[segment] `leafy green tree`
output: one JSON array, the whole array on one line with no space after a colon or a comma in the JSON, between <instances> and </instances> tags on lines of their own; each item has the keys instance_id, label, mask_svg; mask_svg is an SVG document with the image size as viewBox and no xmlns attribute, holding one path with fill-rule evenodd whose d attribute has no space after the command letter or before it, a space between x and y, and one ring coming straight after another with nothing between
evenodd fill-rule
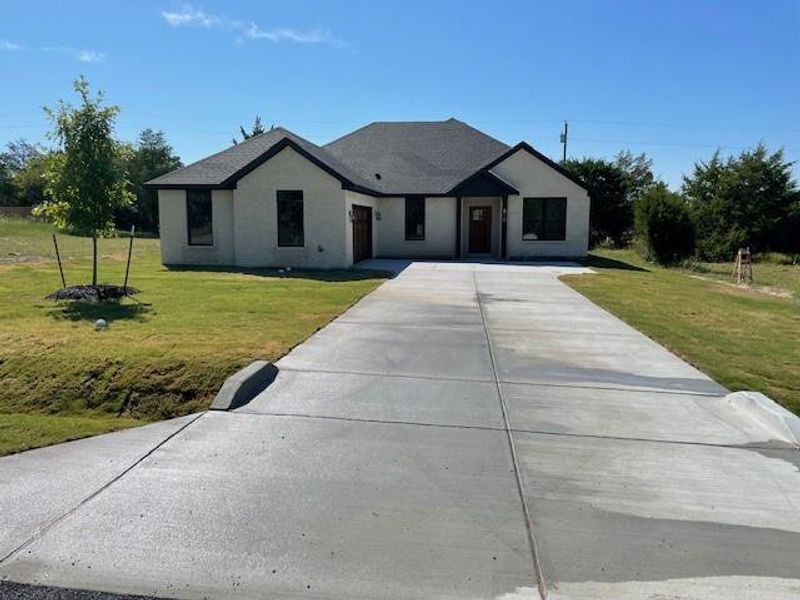
<instances>
[{"instance_id":1,"label":"leafy green tree","mask_svg":"<svg viewBox=\"0 0 800 600\"><path fill-rule=\"evenodd\" d=\"M14 204L16 193L16 189L13 183L13 175L4 163L0 161L0 206L5 206Z\"/></svg>"},{"instance_id":2,"label":"leafy green tree","mask_svg":"<svg viewBox=\"0 0 800 600\"><path fill-rule=\"evenodd\" d=\"M695 249L695 228L689 208L682 197L668 190L665 184L659 183L650 188L635 205L635 226L642 252L645 258L661 264L671 264L691 256Z\"/></svg>"},{"instance_id":3,"label":"leafy green tree","mask_svg":"<svg viewBox=\"0 0 800 600\"><path fill-rule=\"evenodd\" d=\"M115 211L129 203L131 199L120 147L113 137L113 130L119 109L115 106L105 106L102 92L92 97L88 81L82 76L72 84L80 99L80 105L75 107L61 100L56 109L44 108L55 128L49 135L59 145L59 151L49 163L48 190L51 199L43 204L40 212L53 220L58 227L92 237L93 253L92 285L97 286L97 238L113 232Z\"/></svg>"},{"instance_id":4,"label":"leafy green tree","mask_svg":"<svg viewBox=\"0 0 800 600\"><path fill-rule=\"evenodd\" d=\"M771 152L761 143L755 149L744 151L740 155L723 160L717 151L708 163L696 162L692 175L684 177L683 192L691 207L698 231L698 252L701 257L710 260L730 260L738 248L749 245L754 251L796 251L800 242L800 234L791 231L799 191L791 173L792 162L786 161L782 150Z\"/></svg>"},{"instance_id":5,"label":"leafy green tree","mask_svg":"<svg viewBox=\"0 0 800 600\"><path fill-rule=\"evenodd\" d=\"M633 154L628 150L618 152L613 163L625 174L625 180L629 202L635 203L645 193L659 183L656 179L652 171L653 160L644 153L637 155Z\"/></svg>"},{"instance_id":6,"label":"leafy green tree","mask_svg":"<svg viewBox=\"0 0 800 600\"><path fill-rule=\"evenodd\" d=\"M11 205L31 205L39 203L44 199L44 182L39 177L42 173L46 158L42 148L37 144L31 143L23 139L7 143L5 151L0 154L0 204Z\"/></svg>"},{"instance_id":7,"label":"leafy green tree","mask_svg":"<svg viewBox=\"0 0 800 600\"><path fill-rule=\"evenodd\" d=\"M30 158L23 169L14 174L13 181L18 204L26 206L35 206L44 202L48 199L47 190L47 174L50 168L50 163L53 157L51 153L44 153L37 156Z\"/></svg>"},{"instance_id":8,"label":"leafy green tree","mask_svg":"<svg viewBox=\"0 0 800 600\"><path fill-rule=\"evenodd\" d=\"M126 149L125 160L127 172L135 199L132 204L117 211L115 220L118 226L126 228L134 225L140 230L158 234L158 200L157 191L143 186L147 181L181 167L182 162L168 143L163 132L148 128L141 131L136 144Z\"/></svg>"},{"instance_id":9,"label":"leafy green tree","mask_svg":"<svg viewBox=\"0 0 800 600\"><path fill-rule=\"evenodd\" d=\"M591 199L590 220L590 245L595 246L599 243L610 240L614 245L624 244L627 235L633 225L633 214L632 203L628 192L627 175L620 167L613 163L602 159L583 158L569 160L564 163L564 167L574 174L588 188Z\"/></svg>"},{"instance_id":10,"label":"leafy green tree","mask_svg":"<svg viewBox=\"0 0 800 600\"><path fill-rule=\"evenodd\" d=\"M257 115L254 120L254 122L249 132L243 127L245 126L240 125L240 132L242 136L243 141L255 136L266 132L259 115ZM238 143L238 140L234 137L232 141L235 145Z\"/></svg>"}]
</instances>

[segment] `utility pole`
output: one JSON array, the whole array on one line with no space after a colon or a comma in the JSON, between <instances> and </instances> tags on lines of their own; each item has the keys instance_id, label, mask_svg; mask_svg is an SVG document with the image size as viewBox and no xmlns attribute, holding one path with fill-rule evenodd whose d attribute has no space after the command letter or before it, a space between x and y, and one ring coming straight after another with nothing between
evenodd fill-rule
<instances>
[{"instance_id":1,"label":"utility pole","mask_svg":"<svg viewBox=\"0 0 800 600\"><path fill-rule=\"evenodd\" d=\"M567 158L567 153L568 131L568 124L566 120L564 122L564 127L563 131L560 136L560 141L563 146L562 162L566 162Z\"/></svg>"}]
</instances>

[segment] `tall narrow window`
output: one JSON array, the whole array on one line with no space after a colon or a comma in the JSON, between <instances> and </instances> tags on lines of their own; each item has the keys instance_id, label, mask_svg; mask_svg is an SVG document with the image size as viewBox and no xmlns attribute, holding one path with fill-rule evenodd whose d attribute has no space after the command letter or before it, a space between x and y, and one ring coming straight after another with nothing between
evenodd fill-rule
<instances>
[{"instance_id":1,"label":"tall narrow window","mask_svg":"<svg viewBox=\"0 0 800 600\"><path fill-rule=\"evenodd\" d=\"M213 246L212 205L211 190L186 190L186 206L188 233L188 244L195 246Z\"/></svg>"},{"instance_id":2,"label":"tall narrow window","mask_svg":"<svg viewBox=\"0 0 800 600\"><path fill-rule=\"evenodd\" d=\"M303 195L303 190L278 190L277 195L277 209L278 247L304 247L304 241Z\"/></svg>"},{"instance_id":3,"label":"tall narrow window","mask_svg":"<svg viewBox=\"0 0 800 600\"><path fill-rule=\"evenodd\" d=\"M421 196L410 196L405 198L405 219L406 223L405 236L406 240L425 240L425 198Z\"/></svg>"},{"instance_id":4,"label":"tall narrow window","mask_svg":"<svg viewBox=\"0 0 800 600\"><path fill-rule=\"evenodd\" d=\"M566 211L567 199L558 197L551 198L523 198L523 240L534 240L557 241L566 239Z\"/></svg>"}]
</instances>

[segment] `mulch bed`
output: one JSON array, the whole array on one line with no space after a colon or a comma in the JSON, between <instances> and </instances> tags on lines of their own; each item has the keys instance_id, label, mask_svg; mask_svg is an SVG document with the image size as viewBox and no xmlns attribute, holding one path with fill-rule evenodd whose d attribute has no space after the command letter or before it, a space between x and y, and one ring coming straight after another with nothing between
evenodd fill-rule
<instances>
[{"instance_id":1,"label":"mulch bed","mask_svg":"<svg viewBox=\"0 0 800 600\"><path fill-rule=\"evenodd\" d=\"M52 300L65 300L86 301L90 302L108 300L119 299L137 294L141 290L131 287L125 287L118 285L76 285L60 289L48 295L45 299Z\"/></svg>"}]
</instances>

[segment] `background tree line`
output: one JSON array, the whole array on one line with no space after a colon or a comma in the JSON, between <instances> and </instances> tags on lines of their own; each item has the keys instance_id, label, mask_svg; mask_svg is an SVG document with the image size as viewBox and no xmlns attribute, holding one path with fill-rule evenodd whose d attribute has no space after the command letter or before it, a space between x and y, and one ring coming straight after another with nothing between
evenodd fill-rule
<instances>
[{"instance_id":1,"label":"background tree line","mask_svg":"<svg viewBox=\"0 0 800 600\"><path fill-rule=\"evenodd\" d=\"M118 161L125 185L132 196L131 201L115 208L113 221L117 228L127 229L135 224L137 231L158 234L158 222L157 192L144 187L144 182L182 166L182 162L167 141L163 132L148 128L141 131L135 143L113 140L113 153ZM53 200L52 185L54 178L62 169L60 163L64 158L64 149L50 150L22 139L7 144L4 152L0 153L0 205L13 206L37 206Z\"/></svg>"},{"instance_id":2,"label":"background tree line","mask_svg":"<svg viewBox=\"0 0 800 600\"><path fill-rule=\"evenodd\" d=\"M729 261L740 247L750 247L753 252L782 252L796 255L800 253L800 190L792 175L793 163L785 159L783 150L771 151L761 144L754 148L723 159L718 150L709 161L696 163L691 174L684 176L680 190L674 193L652 173L652 161L644 154L634 155L627 151L619 153L613 160L590 158L566 161L564 165L586 185L592 198L590 221L590 245L624 246L633 242L647 258L666 264L694 256L707 261Z\"/></svg>"}]
</instances>

